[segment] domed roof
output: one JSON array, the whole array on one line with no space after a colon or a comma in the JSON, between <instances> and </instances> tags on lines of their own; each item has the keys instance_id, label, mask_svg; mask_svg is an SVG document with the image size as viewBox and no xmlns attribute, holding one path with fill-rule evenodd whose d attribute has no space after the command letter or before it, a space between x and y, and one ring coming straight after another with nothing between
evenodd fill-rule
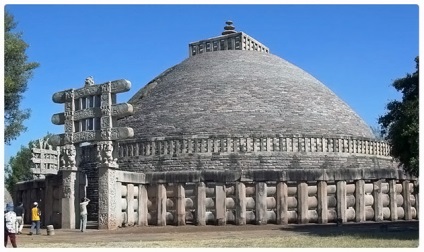
<instances>
[{"instance_id":1,"label":"domed roof","mask_svg":"<svg viewBox=\"0 0 424 252\"><path fill-rule=\"evenodd\" d=\"M189 58L162 73L134 95L129 102L134 106L134 115L119 121L120 125L134 128L134 138L144 138L189 135L264 135L273 134L335 136L348 136L374 138L369 126L346 104L322 83L300 68L274 55L255 51L233 50L224 50L199 54Z\"/></svg>"}]
</instances>

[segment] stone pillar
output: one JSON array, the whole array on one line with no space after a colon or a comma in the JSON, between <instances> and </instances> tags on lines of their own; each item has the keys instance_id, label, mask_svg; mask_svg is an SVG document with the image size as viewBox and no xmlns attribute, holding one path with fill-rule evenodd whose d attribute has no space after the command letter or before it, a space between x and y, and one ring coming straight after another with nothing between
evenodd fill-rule
<instances>
[{"instance_id":1,"label":"stone pillar","mask_svg":"<svg viewBox=\"0 0 424 252\"><path fill-rule=\"evenodd\" d=\"M176 209L175 213L176 215L174 219L175 224L179 226L185 225L186 224L185 221L186 214L185 209L185 193L184 184L183 184L180 183L175 186L176 198Z\"/></svg>"},{"instance_id":2,"label":"stone pillar","mask_svg":"<svg viewBox=\"0 0 424 252\"><path fill-rule=\"evenodd\" d=\"M242 182L236 182L236 225L246 225L246 193L245 184Z\"/></svg>"},{"instance_id":3,"label":"stone pillar","mask_svg":"<svg viewBox=\"0 0 424 252\"><path fill-rule=\"evenodd\" d=\"M337 222L340 223L344 223L347 221L346 214L346 181L337 181L336 187L337 203Z\"/></svg>"},{"instance_id":4,"label":"stone pillar","mask_svg":"<svg viewBox=\"0 0 424 252\"><path fill-rule=\"evenodd\" d=\"M277 196L276 200L277 206L277 224L281 224L286 225L288 224L288 202L287 204L288 196L288 192L287 183L285 182L278 182L277 185L277 190L276 194Z\"/></svg>"},{"instance_id":5,"label":"stone pillar","mask_svg":"<svg viewBox=\"0 0 424 252\"><path fill-rule=\"evenodd\" d=\"M328 206L327 187L327 182L325 181L318 181L317 188L317 194L318 204L317 208L318 216L318 223L324 224L328 223Z\"/></svg>"},{"instance_id":6,"label":"stone pillar","mask_svg":"<svg viewBox=\"0 0 424 252\"><path fill-rule=\"evenodd\" d=\"M391 221L395 221L398 219L397 210L397 206L396 195L397 197L396 188L396 181L395 179L391 179L390 181L389 179L389 190L390 208L390 217Z\"/></svg>"},{"instance_id":7,"label":"stone pillar","mask_svg":"<svg viewBox=\"0 0 424 252\"><path fill-rule=\"evenodd\" d=\"M123 223L126 222L122 210L122 182L116 181L115 184L116 192L115 196L116 206L115 213L116 211L117 225L118 227L122 227Z\"/></svg>"},{"instance_id":8,"label":"stone pillar","mask_svg":"<svg viewBox=\"0 0 424 252\"><path fill-rule=\"evenodd\" d=\"M409 180L405 180L403 181L402 182L402 197L403 195L404 202L403 207L404 205L405 220L411 220L412 218L411 203L410 199Z\"/></svg>"},{"instance_id":9,"label":"stone pillar","mask_svg":"<svg viewBox=\"0 0 424 252\"><path fill-rule=\"evenodd\" d=\"M217 184L215 187L215 212L216 224L219 225L225 225L226 223L226 196L225 185L223 184Z\"/></svg>"},{"instance_id":10,"label":"stone pillar","mask_svg":"<svg viewBox=\"0 0 424 252\"><path fill-rule=\"evenodd\" d=\"M203 182L199 182L195 188L196 203L195 204L195 221L196 225L202 226L206 225L206 208L205 204L206 196L206 192L205 183Z\"/></svg>"},{"instance_id":11,"label":"stone pillar","mask_svg":"<svg viewBox=\"0 0 424 252\"><path fill-rule=\"evenodd\" d=\"M381 180L379 180L374 182L373 183L373 188L374 206L374 220L377 222L383 221L383 212L382 195L381 184Z\"/></svg>"},{"instance_id":12,"label":"stone pillar","mask_svg":"<svg viewBox=\"0 0 424 252\"><path fill-rule=\"evenodd\" d=\"M298 223L301 224L305 224L309 222L308 215L308 186L306 182L301 182L298 184L297 193L298 207L297 205L298 213Z\"/></svg>"},{"instance_id":13,"label":"stone pillar","mask_svg":"<svg viewBox=\"0 0 424 252\"><path fill-rule=\"evenodd\" d=\"M139 226L148 226L148 205L147 207L148 198L147 189L145 185L138 185L138 222L137 222Z\"/></svg>"},{"instance_id":14,"label":"stone pillar","mask_svg":"<svg viewBox=\"0 0 424 252\"><path fill-rule=\"evenodd\" d=\"M365 211L365 181L363 180L357 180L355 184L355 218L356 222L363 222L366 220Z\"/></svg>"},{"instance_id":15,"label":"stone pillar","mask_svg":"<svg viewBox=\"0 0 424 252\"><path fill-rule=\"evenodd\" d=\"M127 199L126 197L127 205L126 213L127 215L127 225L132 226L134 225L135 218L134 207L133 205L134 201L134 184L127 184ZM119 205L118 203L117 205ZM118 208L119 210L119 207Z\"/></svg>"},{"instance_id":16,"label":"stone pillar","mask_svg":"<svg viewBox=\"0 0 424 252\"><path fill-rule=\"evenodd\" d=\"M156 197L157 211L157 226L166 226L166 204L167 198L165 185L163 184L157 184L157 189L156 193L157 193Z\"/></svg>"},{"instance_id":17,"label":"stone pillar","mask_svg":"<svg viewBox=\"0 0 424 252\"><path fill-rule=\"evenodd\" d=\"M77 190L77 184L76 177L77 173L75 169L70 170L61 170L62 176L62 192L61 207L62 229L76 229L76 215L77 215L75 210L77 205L79 208L79 202L75 202L79 199L74 198Z\"/></svg>"},{"instance_id":18,"label":"stone pillar","mask_svg":"<svg viewBox=\"0 0 424 252\"><path fill-rule=\"evenodd\" d=\"M263 225L267 224L267 218L266 214L267 208L267 200L266 202L267 194L267 186L265 182L257 182L256 185L255 191L256 197L256 201L255 208L256 212L255 217L257 226L258 225Z\"/></svg>"},{"instance_id":19,"label":"stone pillar","mask_svg":"<svg viewBox=\"0 0 424 252\"><path fill-rule=\"evenodd\" d=\"M106 229L110 230L118 228L118 218L116 209L121 205L116 203L116 197L117 199L116 182L115 167L108 166L107 164L102 164L98 166L99 182L99 203L98 208L99 212L98 217L99 229Z\"/></svg>"}]
</instances>

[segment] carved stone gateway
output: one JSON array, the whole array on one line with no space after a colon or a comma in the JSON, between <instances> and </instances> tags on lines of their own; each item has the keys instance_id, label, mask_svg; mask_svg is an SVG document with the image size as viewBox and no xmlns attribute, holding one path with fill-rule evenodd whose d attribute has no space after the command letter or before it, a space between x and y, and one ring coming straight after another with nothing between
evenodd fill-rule
<instances>
[{"instance_id":1,"label":"carved stone gateway","mask_svg":"<svg viewBox=\"0 0 424 252\"><path fill-rule=\"evenodd\" d=\"M31 150L32 152L32 156L31 160L33 164L31 170L34 179L38 179L43 178L48 174L57 174L59 167L59 161L60 149L56 147L52 147L52 145L48 144L48 139L40 139L34 143Z\"/></svg>"},{"instance_id":2,"label":"carved stone gateway","mask_svg":"<svg viewBox=\"0 0 424 252\"><path fill-rule=\"evenodd\" d=\"M75 196L78 192L75 191L75 187L78 169L78 159L79 147L81 143L89 143L97 146L97 154L99 182L99 228L105 228L110 229L116 227L116 217L114 209L116 197L110 188L115 188L113 177L113 170L108 170L118 168L117 162L117 144L115 140L130 138L134 135L132 128L126 127L113 127L117 119L133 114L133 109L132 105L126 103L116 104L116 93L125 92L129 90L131 86L130 82L126 80L118 80L96 85L92 77L88 77L83 88L66 90L53 94L53 101L56 103L64 103L66 111L52 115L52 123L65 126L65 133L54 136L52 140L62 147L60 169L62 173L63 182L62 199L62 223L65 228L75 228L75 213L74 209L77 209L78 201Z\"/></svg>"}]
</instances>

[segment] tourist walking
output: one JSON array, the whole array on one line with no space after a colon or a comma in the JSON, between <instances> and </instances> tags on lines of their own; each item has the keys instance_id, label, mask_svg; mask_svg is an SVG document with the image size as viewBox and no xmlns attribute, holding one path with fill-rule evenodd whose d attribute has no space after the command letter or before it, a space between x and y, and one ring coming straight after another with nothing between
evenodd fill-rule
<instances>
[{"instance_id":1,"label":"tourist walking","mask_svg":"<svg viewBox=\"0 0 424 252\"><path fill-rule=\"evenodd\" d=\"M86 231L87 219L87 214L88 214L87 210L87 206L90 201L88 198L84 197L81 202L80 205L80 230L81 232L85 232Z\"/></svg>"},{"instance_id":2,"label":"tourist walking","mask_svg":"<svg viewBox=\"0 0 424 252\"><path fill-rule=\"evenodd\" d=\"M39 235L41 234L40 229L40 220L41 212L38 207L38 203L36 202L33 203L33 207L31 210L31 218L32 222L31 226L31 230L29 234L30 235L34 234L34 230L36 230L36 234Z\"/></svg>"},{"instance_id":3,"label":"tourist walking","mask_svg":"<svg viewBox=\"0 0 424 252\"><path fill-rule=\"evenodd\" d=\"M6 210L4 216L4 246L7 247L8 240L9 238L11 243L13 247L13 248L17 248L16 239L16 213L14 212L13 203L8 203L6 206Z\"/></svg>"},{"instance_id":4,"label":"tourist walking","mask_svg":"<svg viewBox=\"0 0 424 252\"><path fill-rule=\"evenodd\" d=\"M14 212L16 213L16 228L17 234L22 234L22 232L24 224L24 214L25 212L22 201L21 203L20 201L17 207L16 205Z\"/></svg>"}]
</instances>

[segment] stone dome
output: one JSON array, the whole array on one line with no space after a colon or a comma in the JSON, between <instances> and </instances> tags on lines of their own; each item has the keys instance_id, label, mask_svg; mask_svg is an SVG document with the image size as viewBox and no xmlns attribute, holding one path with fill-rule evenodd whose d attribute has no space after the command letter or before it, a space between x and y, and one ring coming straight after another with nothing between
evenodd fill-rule
<instances>
[{"instance_id":1,"label":"stone dome","mask_svg":"<svg viewBox=\"0 0 424 252\"><path fill-rule=\"evenodd\" d=\"M267 135L274 134L320 136L374 138L369 126L346 104L321 82L300 68L275 55L255 51L235 50L227 50L200 54L189 58L167 70L154 79L132 97L129 102L134 106L134 115L119 121L119 124L134 128L135 139L144 139L154 137L227 135L235 136L244 135Z\"/></svg>"}]
</instances>

